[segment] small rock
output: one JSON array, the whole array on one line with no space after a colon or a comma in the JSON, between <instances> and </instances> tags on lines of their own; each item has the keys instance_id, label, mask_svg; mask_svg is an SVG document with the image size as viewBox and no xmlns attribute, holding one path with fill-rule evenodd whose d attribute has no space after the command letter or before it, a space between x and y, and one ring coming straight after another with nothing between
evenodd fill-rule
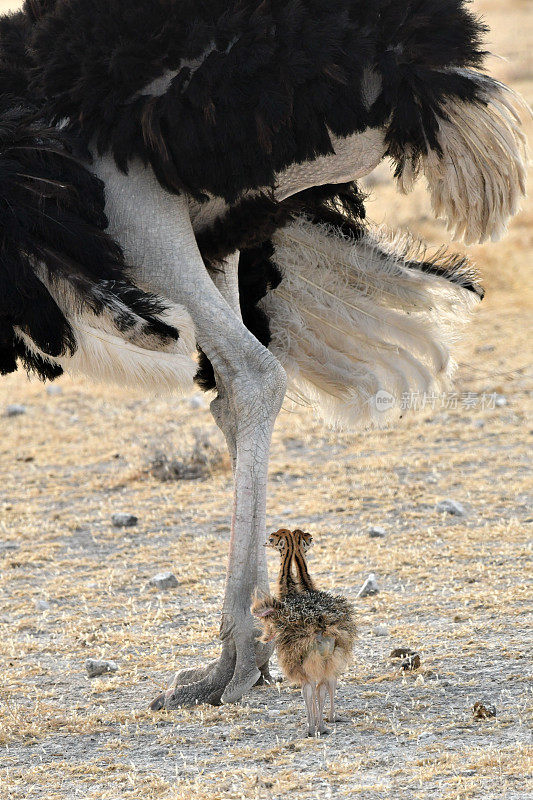
<instances>
[{"instance_id":1,"label":"small rock","mask_svg":"<svg viewBox=\"0 0 533 800\"><path fill-rule=\"evenodd\" d=\"M119 512L112 515L112 522L113 526L118 527L131 527L137 525L139 519L134 515L129 513L123 512Z\"/></svg>"},{"instance_id":2,"label":"small rock","mask_svg":"<svg viewBox=\"0 0 533 800\"><path fill-rule=\"evenodd\" d=\"M474 718L479 719L485 719L496 716L496 709L494 705L487 702L488 701L482 700L484 701L478 701L474 704L473 708L473 712Z\"/></svg>"},{"instance_id":3,"label":"small rock","mask_svg":"<svg viewBox=\"0 0 533 800\"><path fill-rule=\"evenodd\" d=\"M385 626L381 625L374 628L373 632L375 636L387 636L389 632L388 633L388 628Z\"/></svg>"},{"instance_id":4,"label":"small rock","mask_svg":"<svg viewBox=\"0 0 533 800\"><path fill-rule=\"evenodd\" d=\"M421 661L419 654L415 653L408 656L401 663L401 668L405 671L412 671L417 669L420 667Z\"/></svg>"},{"instance_id":5,"label":"small rock","mask_svg":"<svg viewBox=\"0 0 533 800\"><path fill-rule=\"evenodd\" d=\"M47 601L43 599L40 599L36 601L35 606L37 610L41 611L45 611L50 609L50 605Z\"/></svg>"},{"instance_id":6,"label":"small rock","mask_svg":"<svg viewBox=\"0 0 533 800\"><path fill-rule=\"evenodd\" d=\"M169 572L163 572L157 574L150 579L149 583L156 588L163 590L178 587L178 582L173 573Z\"/></svg>"},{"instance_id":7,"label":"small rock","mask_svg":"<svg viewBox=\"0 0 533 800\"><path fill-rule=\"evenodd\" d=\"M11 404L6 407L5 414L6 417L12 417L24 414L26 413L26 406L19 404Z\"/></svg>"},{"instance_id":8,"label":"small rock","mask_svg":"<svg viewBox=\"0 0 533 800\"><path fill-rule=\"evenodd\" d=\"M205 399L200 395L195 395L189 399L189 404L190 408L194 410L205 409L207 408L207 403Z\"/></svg>"},{"instance_id":9,"label":"small rock","mask_svg":"<svg viewBox=\"0 0 533 800\"><path fill-rule=\"evenodd\" d=\"M10 551L18 550L20 546L18 544L11 542L0 542L0 555L3 553L7 553Z\"/></svg>"},{"instance_id":10,"label":"small rock","mask_svg":"<svg viewBox=\"0 0 533 800\"><path fill-rule=\"evenodd\" d=\"M385 529L379 526L372 526L369 530L369 536L372 538L384 538L386 537L386 533Z\"/></svg>"},{"instance_id":11,"label":"small rock","mask_svg":"<svg viewBox=\"0 0 533 800\"><path fill-rule=\"evenodd\" d=\"M46 386L46 393L50 396L58 396L62 394L63 390L60 386L53 384Z\"/></svg>"},{"instance_id":12,"label":"small rock","mask_svg":"<svg viewBox=\"0 0 533 800\"><path fill-rule=\"evenodd\" d=\"M379 587L374 573L371 573L365 581L363 585L357 594L357 598L362 598L373 595L377 594L379 591Z\"/></svg>"},{"instance_id":13,"label":"small rock","mask_svg":"<svg viewBox=\"0 0 533 800\"><path fill-rule=\"evenodd\" d=\"M85 661L85 665L88 676L90 678L96 677L104 674L113 673L119 669L116 661L91 659L90 658Z\"/></svg>"},{"instance_id":14,"label":"small rock","mask_svg":"<svg viewBox=\"0 0 533 800\"><path fill-rule=\"evenodd\" d=\"M497 394L495 397L495 406L498 407L502 407L507 406L508 402L506 397L502 395Z\"/></svg>"},{"instance_id":15,"label":"small rock","mask_svg":"<svg viewBox=\"0 0 533 800\"><path fill-rule=\"evenodd\" d=\"M399 647L391 651L390 658L403 658L416 655L416 651L415 651L408 647Z\"/></svg>"},{"instance_id":16,"label":"small rock","mask_svg":"<svg viewBox=\"0 0 533 800\"><path fill-rule=\"evenodd\" d=\"M465 516L466 512L462 504L458 502L451 499L446 499L439 502L436 508L438 512L443 512L447 513L451 515L461 516Z\"/></svg>"}]
</instances>

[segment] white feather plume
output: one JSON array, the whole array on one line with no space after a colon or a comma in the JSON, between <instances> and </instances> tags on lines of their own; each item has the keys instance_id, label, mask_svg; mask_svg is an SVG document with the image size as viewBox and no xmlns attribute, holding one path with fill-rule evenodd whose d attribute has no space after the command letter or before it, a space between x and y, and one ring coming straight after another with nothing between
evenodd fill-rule
<instances>
[{"instance_id":1,"label":"white feather plume","mask_svg":"<svg viewBox=\"0 0 533 800\"><path fill-rule=\"evenodd\" d=\"M521 197L525 195L528 158L526 138L521 128L520 110L532 113L521 97L507 86L489 77L464 69L457 69L479 85L480 101L471 103L449 99L442 105L446 119L440 117L438 138L442 154L430 149L419 161L411 159L408 152L398 181L401 191L409 193L421 170L426 178L431 197L432 207L436 216L444 218L455 239L462 239L468 244L500 239L505 233L509 218L518 212Z\"/></svg>"},{"instance_id":2,"label":"white feather plume","mask_svg":"<svg viewBox=\"0 0 533 800\"><path fill-rule=\"evenodd\" d=\"M439 392L447 386L454 369L450 349L460 329L479 298L470 288L474 274L463 259L454 259L441 252L429 260L420 244L406 237L393 239L382 234L367 232L358 240L346 240L337 230L299 218L274 235L275 259L283 273L282 283L261 302L269 317L272 336L270 348L286 369L293 394L319 410L329 423L353 427L370 424L384 425L402 413L402 397L413 392ZM422 271L413 265L416 257L431 263L432 272ZM390 406L384 409L376 404L378 393L390 395Z\"/></svg>"},{"instance_id":3,"label":"white feather plume","mask_svg":"<svg viewBox=\"0 0 533 800\"><path fill-rule=\"evenodd\" d=\"M28 348L45 360L57 364L70 374L82 375L97 381L138 388L155 393L187 391L192 388L197 365L191 356L195 349L195 334L193 321L184 307L167 303L167 310L157 315L160 320L178 329L179 337L176 341L169 337L164 339L150 331L145 320L135 314L117 299L111 300L106 294L106 304L100 314L93 313L86 303L82 309L67 281L49 283L43 272L41 278L67 318L73 330L77 347L72 355L52 357L40 350L29 336L19 328L15 328L16 334ZM128 315L128 326L126 330L118 330L116 322L122 312Z\"/></svg>"}]
</instances>

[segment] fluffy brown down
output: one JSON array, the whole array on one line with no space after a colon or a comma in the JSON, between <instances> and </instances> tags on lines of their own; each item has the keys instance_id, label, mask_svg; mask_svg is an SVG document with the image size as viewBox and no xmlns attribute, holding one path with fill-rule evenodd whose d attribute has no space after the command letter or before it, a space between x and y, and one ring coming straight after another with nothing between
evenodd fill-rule
<instances>
[{"instance_id":1,"label":"fluffy brown down","mask_svg":"<svg viewBox=\"0 0 533 800\"><path fill-rule=\"evenodd\" d=\"M356 634L356 627L352 605L344 598L320 591L315 591L286 597L280 601L273 597L258 599L252 604L252 612L257 618L263 630L262 642L275 641L280 666L287 679L299 685L309 682L320 683L338 676L345 671L349 663Z\"/></svg>"}]
</instances>

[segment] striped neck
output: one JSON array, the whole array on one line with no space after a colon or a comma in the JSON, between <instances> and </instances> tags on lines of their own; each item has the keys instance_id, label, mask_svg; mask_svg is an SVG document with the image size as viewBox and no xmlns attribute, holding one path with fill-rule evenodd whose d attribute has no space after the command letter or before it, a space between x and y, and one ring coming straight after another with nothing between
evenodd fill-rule
<instances>
[{"instance_id":1,"label":"striped neck","mask_svg":"<svg viewBox=\"0 0 533 800\"><path fill-rule=\"evenodd\" d=\"M303 591L311 592L316 591L316 587L308 571L306 560L299 542L295 540L294 545L294 559L296 567L297 576L300 588Z\"/></svg>"},{"instance_id":2,"label":"striped neck","mask_svg":"<svg viewBox=\"0 0 533 800\"><path fill-rule=\"evenodd\" d=\"M281 554L281 561L278 579L278 597L281 599L292 593L294 593L296 588L296 583L291 572L291 568L294 552L294 545L291 537L287 537L285 550Z\"/></svg>"}]
</instances>

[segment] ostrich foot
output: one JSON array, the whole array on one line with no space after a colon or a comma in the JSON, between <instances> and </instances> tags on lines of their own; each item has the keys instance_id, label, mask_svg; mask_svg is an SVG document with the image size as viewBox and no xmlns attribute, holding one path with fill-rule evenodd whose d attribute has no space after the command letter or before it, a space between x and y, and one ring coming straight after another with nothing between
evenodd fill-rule
<instances>
[{"instance_id":1,"label":"ostrich foot","mask_svg":"<svg viewBox=\"0 0 533 800\"><path fill-rule=\"evenodd\" d=\"M159 695L150 705L151 710L174 709L183 706L193 706L205 703L213 705L236 702L251 688L269 675L268 662L272 650L256 640L254 631L251 638L246 634L232 634L224 639L221 656L202 667L185 669L178 672L167 690Z\"/></svg>"},{"instance_id":2,"label":"ostrich foot","mask_svg":"<svg viewBox=\"0 0 533 800\"><path fill-rule=\"evenodd\" d=\"M169 688L174 688L177 686L181 686L199 681L206 677L215 668L219 662L219 659L215 659L202 666L182 669L177 672Z\"/></svg>"},{"instance_id":3,"label":"ostrich foot","mask_svg":"<svg viewBox=\"0 0 533 800\"><path fill-rule=\"evenodd\" d=\"M308 727L307 732L307 738L316 738L329 735L331 731L324 726L320 729L314 726L312 727Z\"/></svg>"},{"instance_id":4,"label":"ostrich foot","mask_svg":"<svg viewBox=\"0 0 533 800\"><path fill-rule=\"evenodd\" d=\"M204 667L183 670L176 675L170 686L151 703L150 708L155 711L165 708L174 709L182 706L189 707L204 703L214 705L220 705L223 693L233 677L236 663L236 655L235 648L226 646L218 659ZM257 675L260 674L256 667Z\"/></svg>"}]
</instances>

